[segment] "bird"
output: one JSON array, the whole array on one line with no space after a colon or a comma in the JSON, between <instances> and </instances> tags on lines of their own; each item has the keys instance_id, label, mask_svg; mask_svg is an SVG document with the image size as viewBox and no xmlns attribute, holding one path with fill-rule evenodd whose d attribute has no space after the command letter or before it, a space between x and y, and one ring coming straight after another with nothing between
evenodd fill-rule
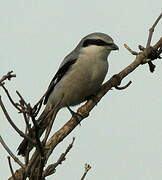
<instances>
[{"instance_id":1,"label":"bird","mask_svg":"<svg viewBox=\"0 0 162 180\"><path fill-rule=\"evenodd\" d=\"M103 82L108 71L109 65L107 60L110 52L115 50L119 50L118 46L115 44L113 39L108 35L104 33L98 32L93 33L89 34L82 39L80 41L73 51L66 56L60 65L55 75L50 83L46 93L44 101L44 105L46 105L45 109L38 119L38 125L41 121L42 117L44 118L49 110L57 106L57 111L56 109L54 119L58 111L62 108L74 106L79 104L85 101L90 97L98 92ZM28 145L28 140L24 139L18 148L18 155L25 155ZM47 127L49 123L45 123L41 128L41 122L39 126L40 128L38 135L41 136Z\"/></svg>"}]
</instances>

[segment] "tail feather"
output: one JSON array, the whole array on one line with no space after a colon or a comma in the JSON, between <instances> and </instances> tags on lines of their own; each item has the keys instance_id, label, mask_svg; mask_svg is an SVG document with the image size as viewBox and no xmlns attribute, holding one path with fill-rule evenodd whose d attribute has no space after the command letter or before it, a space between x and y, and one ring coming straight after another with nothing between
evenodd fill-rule
<instances>
[{"instance_id":1,"label":"tail feather","mask_svg":"<svg viewBox=\"0 0 162 180\"><path fill-rule=\"evenodd\" d=\"M41 136L47 127L49 123L49 120L51 120L46 118L49 112L49 111L46 107L45 109L40 116L37 121L38 125L38 136L41 137ZM20 144L17 150L18 150L18 155L20 155L25 156L25 155L28 149L29 152L33 147L33 145L29 143L30 142L26 139L24 139ZM35 136L34 127L31 130L30 134L27 135L32 138L33 137Z\"/></svg>"}]
</instances>

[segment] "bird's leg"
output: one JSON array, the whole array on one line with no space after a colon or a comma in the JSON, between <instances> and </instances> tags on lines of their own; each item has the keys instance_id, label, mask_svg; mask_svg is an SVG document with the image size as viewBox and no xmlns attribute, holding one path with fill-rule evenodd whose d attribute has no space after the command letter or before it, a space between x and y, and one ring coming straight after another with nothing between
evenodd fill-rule
<instances>
[{"instance_id":1,"label":"bird's leg","mask_svg":"<svg viewBox=\"0 0 162 180\"><path fill-rule=\"evenodd\" d=\"M91 99L93 101L94 101L97 106L98 100L98 98L96 94L95 94L88 96L86 99L87 101Z\"/></svg>"},{"instance_id":2,"label":"bird's leg","mask_svg":"<svg viewBox=\"0 0 162 180\"><path fill-rule=\"evenodd\" d=\"M112 76L114 77L112 78L116 79L117 83L117 87L118 86L121 84L121 80L122 80L120 76L118 75L120 74L116 74Z\"/></svg>"},{"instance_id":3,"label":"bird's leg","mask_svg":"<svg viewBox=\"0 0 162 180\"><path fill-rule=\"evenodd\" d=\"M75 112L69 106L66 106L70 113L70 114L76 118L77 122L79 125L82 125L80 123L79 117L84 118L78 113ZM78 117L78 116L80 116Z\"/></svg>"}]
</instances>

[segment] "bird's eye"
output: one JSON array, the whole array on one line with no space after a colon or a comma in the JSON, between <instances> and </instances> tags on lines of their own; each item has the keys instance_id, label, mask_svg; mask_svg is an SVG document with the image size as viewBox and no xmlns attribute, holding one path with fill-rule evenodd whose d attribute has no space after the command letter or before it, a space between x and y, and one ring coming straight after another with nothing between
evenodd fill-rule
<instances>
[{"instance_id":1,"label":"bird's eye","mask_svg":"<svg viewBox=\"0 0 162 180\"><path fill-rule=\"evenodd\" d=\"M108 43L100 39L88 39L83 42L83 47L86 47L90 45L104 46L112 45L111 44L113 43Z\"/></svg>"}]
</instances>

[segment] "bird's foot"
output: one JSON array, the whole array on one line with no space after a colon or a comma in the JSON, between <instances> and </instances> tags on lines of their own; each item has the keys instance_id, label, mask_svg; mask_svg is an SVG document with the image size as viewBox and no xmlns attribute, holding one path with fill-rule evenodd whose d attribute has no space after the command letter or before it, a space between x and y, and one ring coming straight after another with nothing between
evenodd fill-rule
<instances>
[{"instance_id":1,"label":"bird's foot","mask_svg":"<svg viewBox=\"0 0 162 180\"><path fill-rule=\"evenodd\" d=\"M75 117L76 120L79 125L81 126L80 119L81 118L82 119L83 118L81 114L74 112L68 105L67 108L73 117Z\"/></svg>"},{"instance_id":2,"label":"bird's foot","mask_svg":"<svg viewBox=\"0 0 162 180\"><path fill-rule=\"evenodd\" d=\"M90 99L95 102L96 106L98 102L98 98L96 94L94 94L89 96L88 95L87 100L91 100Z\"/></svg>"},{"instance_id":3,"label":"bird's foot","mask_svg":"<svg viewBox=\"0 0 162 180\"><path fill-rule=\"evenodd\" d=\"M117 74L116 74L112 77L115 78L117 82L117 86L121 84L121 77Z\"/></svg>"}]
</instances>

